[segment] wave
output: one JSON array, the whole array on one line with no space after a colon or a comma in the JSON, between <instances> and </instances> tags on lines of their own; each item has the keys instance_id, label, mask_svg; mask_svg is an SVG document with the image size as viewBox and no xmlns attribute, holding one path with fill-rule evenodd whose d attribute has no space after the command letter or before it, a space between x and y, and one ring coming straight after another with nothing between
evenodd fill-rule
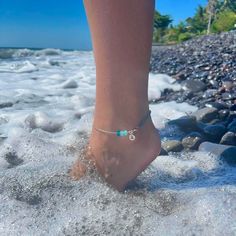
<instances>
[{"instance_id":1,"label":"wave","mask_svg":"<svg viewBox=\"0 0 236 236\"><path fill-rule=\"evenodd\" d=\"M55 56L60 55L67 51L64 51L60 49L46 48L48 49L30 49L26 48L22 49L4 48L0 48L0 59L8 59L25 57L34 56L38 57L43 56Z\"/></svg>"}]
</instances>

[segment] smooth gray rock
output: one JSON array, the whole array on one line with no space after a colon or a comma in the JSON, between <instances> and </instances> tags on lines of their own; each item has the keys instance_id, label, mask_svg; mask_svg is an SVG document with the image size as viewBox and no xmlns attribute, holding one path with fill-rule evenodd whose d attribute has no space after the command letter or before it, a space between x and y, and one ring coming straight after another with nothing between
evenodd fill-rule
<instances>
[{"instance_id":1,"label":"smooth gray rock","mask_svg":"<svg viewBox=\"0 0 236 236\"><path fill-rule=\"evenodd\" d=\"M227 132L221 139L220 144L229 145L231 145L236 146L236 134L233 132Z\"/></svg>"},{"instance_id":2,"label":"smooth gray rock","mask_svg":"<svg viewBox=\"0 0 236 236\"><path fill-rule=\"evenodd\" d=\"M185 90L189 90L195 93L195 92L199 92L205 90L206 90L207 86L206 84L199 80L195 80L191 79L192 80L187 80L182 83L183 87Z\"/></svg>"},{"instance_id":3,"label":"smooth gray rock","mask_svg":"<svg viewBox=\"0 0 236 236\"><path fill-rule=\"evenodd\" d=\"M196 129L196 117L194 116L184 116L177 119L173 120L172 120L167 123L170 125L176 125L181 129L184 131L192 130Z\"/></svg>"},{"instance_id":4,"label":"smooth gray rock","mask_svg":"<svg viewBox=\"0 0 236 236\"><path fill-rule=\"evenodd\" d=\"M162 148L161 149L160 154L158 155L164 156L168 155L168 152Z\"/></svg>"},{"instance_id":5,"label":"smooth gray rock","mask_svg":"<svg viewBox=\"0 0 236 236\"><path fill-rule=\"evenodd\" d=\"M163 141L162 148L167 152L179 152L183 150L183 146L181 142L177 140L169 140L164 142Z\"/></svg>"},{"instance_id":6,"label":"smooth gray rock","mask_svg":"<svg viewBox=\"0 0 236 236\"><path fill-rule=\"evenodd\" d=\"M203 141L203 138L201 134L197 132L193 132L185 136L182 140L182 144L185 149L197 150L199 146Z\"/></svg>"},{"instance_id":7,"label":"smooth gray rock","mask_svg":"<svg viewBox=\"0 0 236 236\"><path fill-rule=\"evenodd\" d=\"M62 87L62 88L66 89L73 88L77 88L78 86L77 82L75 80L71 79L66 81L61 85Z\"/></svg>"},{"instance_id":8,"label":"smooth gray rock","mask_svg":"<svg viewBox=\"0 0 236 236\"><path fill-rule=\"evenodd\" d=\"M228 107L225 103L215 102L210 102L206 104L206 107L212 107L218 109L216 110L221 110L228 109Z\"/></svg>"},{"instance_id":9,"label":"smooth gray rock","mask_svg":"<svg viewBox=\"0 0 236 236\"><path fill-rule=\"evenodd\" d=\"M219 117L221 120L225 120L228 116L229 114L229 110L225 109L221 110L219 112Z\"/></svg>"},{"instance_id":10,"label":"smooth gray rock","mask_svg":"<svg viewBox=\"0 0 236 236\"><path fill-rule=\"evenodd\" d=\"M218 118L218 110L215 108L211 107L207 107L196 111L191 114L192 116L196 117L196 120L199 121L206 123L211 121L217 118Z\"/></svg>"},{"instance_id":11,"label":"smooth gray rock","mask_svg":"<svg viewBox=\"0 0 236 236\"><path fill-rule=\"evenodd\" d=\"M199 151L201 151L208 152L220 157L220 159L224 161L228 164L232 166L236 166L236 147L228 145L217 144L209 142L203 142L199 147Z\"/></svg>"}]
</instances>

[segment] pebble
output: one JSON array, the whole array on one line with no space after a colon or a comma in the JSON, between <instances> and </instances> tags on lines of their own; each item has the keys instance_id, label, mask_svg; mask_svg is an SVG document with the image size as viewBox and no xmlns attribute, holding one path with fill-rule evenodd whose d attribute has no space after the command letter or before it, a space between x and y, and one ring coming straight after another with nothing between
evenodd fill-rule
<instances>
[{"instance_id":1,"label":"pebble","mask_svg":"<svg viewBox=\"0 0 236 236\"><path fill-rule=\"evenodd\" d=\"M220 157L220 158L228 164L232 166L236 166L236 147L228 145L217 144L209 142L203 142L199 147L199 151L208 152Z\"/></svg>"},{"instance_id":2,"label":"pebble","mask_svg":"<svg viewBox=\"0 0 236 236\"><path fill-rule=\"evenodd\" d=\"M207 88L206 84L199 80L186 80L186 81L182 83L183 89L187 90L191 90L190 91L195 93L201 91L205 90Z\"/></svg>"},{"instance_id":3,"label":"pebble","mask_svg":"<svg viewBox=\"0 0 236 236\"><path fill-rule=\"evenodd\" d=\"M210 107L207 107L203 108L192 113L191 115L196 117L196 120L199 121L206 123L209 122L214 119L218 117L218 110L216 108Z\"/></svg>"},{"instance_id":4,"label":"pebble","mask_svg":"<svg viewBox=\"0 0 236 236\"><path fill-rule=\"evenodd\" d=\"M77 88L78 86L77 82L75 80L71 79L66 81L60 86L65 89L73 88Z\"/></svg>"},{"instance_id":5,"label":"pebble","mask_svg":"<svg viewBox=\"0 0 236 236\"><path fill-rule=\"evenodd\" d=\"M236 133L236 119L234 119L227 127L229 131Z\"/></svg>"},{"instance_id":6,"label":"pebble","mask_svg":"<svg viewBox=\"0 0 236 236\"><path fill-rule=\"evenodd\" d=\"M219 110L228 109L228 106L224 103L215 102L211 102L204 105L207 107L211 107L216 108L219 112Z\"/></svg>"},{"instance_id":7,"label":"pebble","mask_svg":"<svg viewBox=\"0 0 236 236\"><path fill-rule=\"evenodd\" d=\"M168 152L164 149L162 147L159 155L161 156L165 156L168 155Z\"/></svg>"},{"instance_id":8,"label":"pebble","mask_svg":"<svg viewBox=\"0 0 236 236\"><path fill-rule=\"evenodd\" d=\"M203 142L203 138L201 134L197 132L193 132L185 136L182 140L182 144L185 149L196 150L198 149L199 145Z\"/></svg>"},{"instance_id":9,"label":"pebble","mask_svg":"<svg viewBox=\"0 0 236 236\"><path fill-rule=\"evenodd\" d=\"M209 89L206 91L205 92L203 95L204 98L209 98L214 97L218 94L218 90L216 89Z\"/></svg>"},{"instance_id":10,"label":"pebble","mask_svg":"<svg viewBox=\"0 0 236 236\"><path fill-rule=\"evenodd\" d=\"M219 113L219 117L221 120L225 120L228 116L230 114L229 110L223 109L225 110L219 110L218 115Z\"/></svg>"},{"instance_id":11,"label":"pebble","mask_svg":"<svg viewBox=\"0 0 236 236\"><path fill-rule=\"evenodd\" d=\"M204 132L207 138L212 141L215 142L219 142L221 138L227 131L226 127L224 125L218 124L220 125L209 125L204 128Z\"/></svg>"},{"instance_id":12,"label":"pebble","mask_svg":"<svg viewBox=\"0 0 236 236\"><path fill-rule=\"evenodd\" d=\"M190 129L190 131L195 128L197 124L196 121L196 117L194 116L185 116L178 118L179 119L172 120L167 123L170 125L176 125L184 131L189 131Z\"/></svg>"},{"instance_id":13,"label":"pebble","mask_svg":"<svg viewBox=\"0 0 236 236\"><path fill-rule=\"evenodd\" d=\"M233 104L230 108L231 111L236 111L236 104Z\"/></svg>"},{"instance_id":14,"label":"pebble","mask_svg":"<svg viewBox=\"0 0 236 236\"><path fill-rule=\"evenodd\" d=\"M166 152L179 152L183 150L183 146L181 142L182 141L174 140L170 140L163 142L162 147Z\"/></svg>"},{"instance_id":15,"label":"pebble","mask_svg":"<svg viewBox=\"0 0 236 236\"><path fill-rule=\"evenodd\" d=\"M227 132L221 139L220 144L231 145L236 146L236 133L231 132Z\"/></svg>"}]
</instances>

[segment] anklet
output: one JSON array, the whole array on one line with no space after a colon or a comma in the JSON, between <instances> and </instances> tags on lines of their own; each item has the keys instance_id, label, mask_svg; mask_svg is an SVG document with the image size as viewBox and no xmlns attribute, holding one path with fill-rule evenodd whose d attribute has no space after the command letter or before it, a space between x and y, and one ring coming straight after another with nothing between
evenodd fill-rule
<instances>
[{"instance_id":1,"label":"anklet","mask_svg":"<svg viewBox=\"0 0 236 236\"><path fill-rule=\"evenodd\" d=\"M149 110L142 119L136 127L130 130L125 130L109 131L98 128L95 128L95 130L101 132L109 134L113 134L119 137L122 137L130 135L129 136L129 140L134 141L136 139L135 134L138 130L139 129L143 126L149 117L150 117L151 111Z\"/></svg>"}]
</instances>

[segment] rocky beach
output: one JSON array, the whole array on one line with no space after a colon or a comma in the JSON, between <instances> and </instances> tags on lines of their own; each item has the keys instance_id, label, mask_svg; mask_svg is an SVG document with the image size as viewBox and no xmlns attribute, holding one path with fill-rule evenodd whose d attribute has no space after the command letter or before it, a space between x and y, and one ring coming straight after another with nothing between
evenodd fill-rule
<instances>
[{"instance_id":1,"label":"rocky beach","mask_svg":"<svg viewBox=\"0 0 236 236\"><path fill-rule=\"evenodd\" d=\"M236 32L230 32L217 35L203 36L175 46L153 48L149 78L148 96L150 103L151 117L162 138L162 152L137 179L130 184L124 193L119 193L106 184L95 172L90 172L78 181L72 180L68 175L68 171L79 156L83 156L83 151L91 131L94 110L96 81L93 53L82 51L68 51L56 49L0 49L0 236L35 236L48 235L52 236L107 235L190 236L230 236L236 233L236 178L235 129L236 125L235 112L235 74Z\"/></svg>"},{"instance_id":2,"label":"rocky beach","mask_svg":"<svg viewBox=\"0 0 236 236\"><path fill-rule=\"evenodd\" d=\"M184 149L191 150L204 149L207 145L210 151L219 153L219 148L221 151L221 155L232 163L236 164L236 68L236 31L233 31L225 33L199 37L178 45L162 47L154 47L151 60L151 71L154 73L165 73L176 79L175 83L181 85L181 89L178 92L171 89L165 89L159 99L152 101L155 103L166 101L175 101L179 103L186 102L199 108L197 111L175 120L170 120L169 125L177 125L184 133L180 140L173 140L167 141L163 144L163 148L167 151L179 152ZM201 145L204 142L209 142L208 144ZM214 145L210 143L219 144Z\"/></svg>"}]
</instances>

